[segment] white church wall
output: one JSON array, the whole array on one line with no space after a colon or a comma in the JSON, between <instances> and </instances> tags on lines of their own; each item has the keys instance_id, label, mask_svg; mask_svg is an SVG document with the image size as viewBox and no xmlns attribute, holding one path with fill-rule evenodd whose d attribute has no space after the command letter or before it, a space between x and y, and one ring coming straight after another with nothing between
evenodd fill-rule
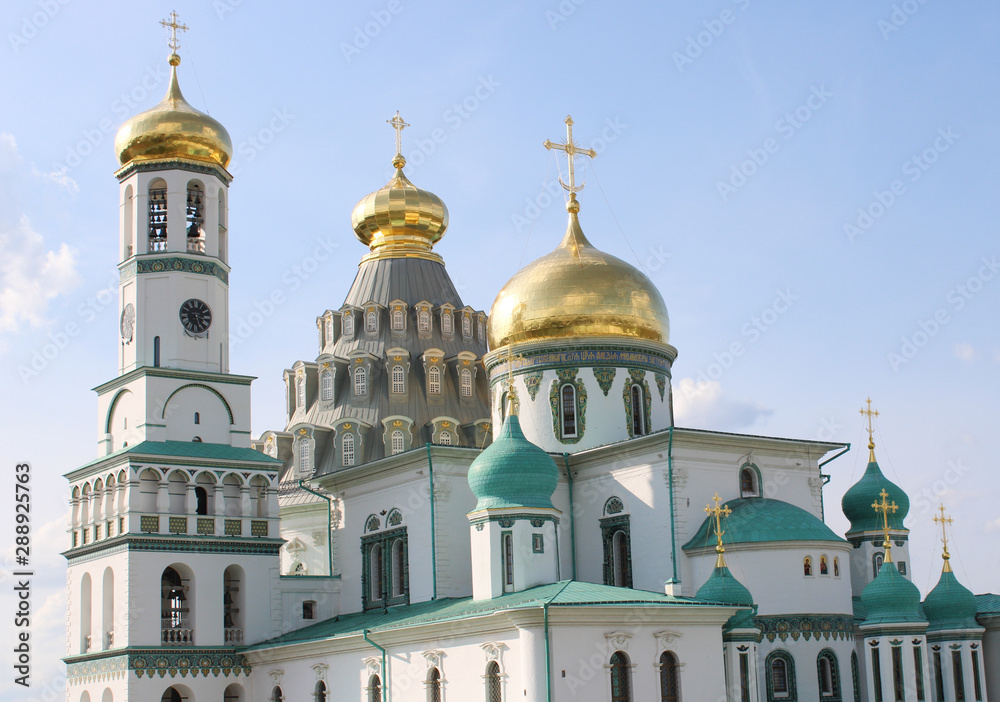
<instances>
[{"instance_id":1,"label":"white church wall","mask_svg":"<svg viewBox=\"0 0 1000 702\"><path fill-rule=\"evenodd\" d=\"M853 686L851 662L851 656L856 650L856 642L851 638L839 638L831 637L827 639L814 636L807 640L801 634L796 641L790 636L784 641L777 639L770 643L767 638L762 639L758 649L758 678L761 688L760 700L767 700L766 689L768 657L777 650L789 654L793 661L797 700L818 700L822 699L818 674L819 655L825 651L829 651L835 656L840 690L840 700L853 700ZM865 687L862 679L861 690ZM914 695L906 699L916 699Z\"/></svg>"},{"instance_id":2,"label":"white church wall","mask_svg":"<svg viewBox=\"0 0 1000 702\"><path fill-rule=\"evenodd\" d=\"M118 553L104 558L73 563L68 567L67 576L70 603L67 631L67 654L74 655L98 652L126 646L129 639L129 628L133 623L136 610L132 608L135 593L129 590L127 553ZM110 579L105 575L111 573Z\"/></svg>"}]
</instances>

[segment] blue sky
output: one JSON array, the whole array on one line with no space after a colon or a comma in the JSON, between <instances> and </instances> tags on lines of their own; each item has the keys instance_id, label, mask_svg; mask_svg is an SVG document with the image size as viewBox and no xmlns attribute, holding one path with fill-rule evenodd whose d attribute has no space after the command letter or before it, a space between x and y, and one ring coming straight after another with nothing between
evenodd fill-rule
<instances>
[{"instance_id":1,"label":"blue sky","mask_svg":"<svg viewBox=\"0 0 1000 702\"><path fill-rule=\"evenodd\" d=\"M452 225L438 247L467 305L488 310L497 291L519 267L554 248L565 227L565 211L546 189L560 167L541 142L565 138L564 117L573 114L576 140L601 152L582 168L581 223L593 244L643 268L662 292L670 310L679 424L720 430L851 442L856 449L831 464L825 499L831 527L844 531L839 497L863 471L867 456L860 406L869 394L878 410L877 449L882 469L909 492L913 575L924 593L937 581L939 549L930 518L940 500L955 516L953 560L958 577L976 592L1000 589L1000 564L979 554L1000 532L995 468L1000 370L1000 196L999 6L920 0L769 5L754 0L670 3L542 2L415 4L406 0L272 5L231 0L115 3L111 12L87 3L13 0L0 7L5 105L0 126L0 407L7 463L28 459L35 465L38 546L48 631L59 640L65 483L60 475L95 456L95 386L113 376L117 334L115 130L124 119L157 103L166 88L166 42L159 20L175 9L192 30L182 36L180 83L188 100L226 124L236 148L231 196L231 330L276 288L288 301L231 345L232 371L260 376L254 387L254 433L283 426L281 370L316 354L315 316L342 303L364 249L349 228L353 204L389 179L394 134L384 122L398 110L411 126L402 134L410 179L446 200ZM308 275L297 272L322 241L336 254Z\"/></svg>"}]
</instances>

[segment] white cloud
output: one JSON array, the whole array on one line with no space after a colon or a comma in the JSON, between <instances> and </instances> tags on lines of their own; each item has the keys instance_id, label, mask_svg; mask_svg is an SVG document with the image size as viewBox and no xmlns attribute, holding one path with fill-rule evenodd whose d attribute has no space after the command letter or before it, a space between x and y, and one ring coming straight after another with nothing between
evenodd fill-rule
<instances>
[{"instance_id":1,"label":"white cloud","mask_svg":"<svg viewBox=\"0 0 1000 702\"><path fill-rule=\"evenodd\" d=\"M38 178L52 183L64 189L73 196L79 192L79 187L75 180L68 175L68 168L63 166L53 171L45 172L38 171L36 168L32 168L32 174Z\"/></svg>"},{"instance_id":2,"label":"white cloud","mask_svg":"<svg viewBox=\"0 0 1000 702\"><path fill-rule=\"evenodd\" d=\"M690 378L684 378L675 386L673 395L676 425L697 428L708 428L735 431L753 426L772 414L774 411L759 404L727 397L718 381L705 381L697 382Z\"/></svg>"},{"instance_id":3,"label":"white cloud","mask_svg":"<svg viewBox=\"0 0 1000 702\"><path fill-rule=\"evenodd\" d=\"M954 346L953 351L954 355L961 360L969 362L975 359L978 355L978 353L972 345L968 343L959 343Z\"/></svg>"},{"instance_id":4,"label":"white cloud","mask_svg":"<svg viewBox=\"0 0 1000 702\"><path fill-rule=\"evenodd\" d=\"M79 282L74 252L64 243L50 249L41 234L35 231L27 215L22 210L18 196L18 187L24 176L24 169L14 136L0 132L0 334L16 334L23 326L42 327L48 322L47 313L50 301L74 288ZM50 180L68 176L55 174Z\"/></svg>"}]
</instances>

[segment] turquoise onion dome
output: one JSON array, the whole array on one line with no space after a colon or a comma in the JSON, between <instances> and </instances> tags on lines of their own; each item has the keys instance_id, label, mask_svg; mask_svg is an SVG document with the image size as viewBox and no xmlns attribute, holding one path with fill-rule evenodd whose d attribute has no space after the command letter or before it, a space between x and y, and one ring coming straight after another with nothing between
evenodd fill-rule
<instances>
[{"instance_id":1,"label":"turquoise onion dome","mask_svg":"<svg viewBox=\"0 0 1000 702\"><path fill-rule=\"evenodd\" d=\"M471 464L468 475L469 486L478 501L474 511L495 508L541 508L554 509L551 497L557 486L559 473L555 462L544 450L528 441L523 434L517 416L510 413L494 440Z\"/></svg>"},{"instance_id":2,"label":"turquoise onion dome","mask_svg":"<svg viewBox=\"0 0 1000 702\"><path fill-rule=\"evenodd\" d=\"M866 615L863 625L874 625L919 622L926 621L920 612L920 593L915 585L900 574L895 564L888 559L882 566L876 578L869 583L862 592L861 599Z\"/></svg>"},{"instance_id":3,"label":"turquoise onion dome","mask_svg":"<svg viewBox=\"0 0 1000 702\"><path fill-rule=\"evenodd\" d=\"M876 531L882 529L881 516L872 508L872 504L880 500L881 491L884 489L888 495L887 500L897 505L897 511L888 515L889 528L893 530L902 530L904 521L909 509L909 499L905 492L898 486L886 478L880 469L874 455L874 442L869 442L870 458L865 474L842 497L842 511L851 523L849 532Z\"/></svg>"},{"instance_id":4,"label":"turquoise onion dome","mask_svg":"<svg viewBox=\"0 0 1000 702\"><path fill-rule=\"evenodd\" d=\"M724 561L720 558L710 577L699 589L696 594L696 599L748 607L753 607L753 598L750 592L730 571ZM724 627L726 631L736 628L749 628L755 626L753 620L755 613L753 609L746 609L738 612L729 619Z\"/></svg>"},{"instance_id":5,"label":"turquoise onion dome","mask_svg":"<svg viewBox=\"0 0 1000 702\"><path fill-rule=\"evenodd\" d=\"M976 620L977 604L974 594L957 580L947 562L938 583L927 596L923 603L923 611L929 623L928 631L980 628Z\"/></svg>"}]
</instances>

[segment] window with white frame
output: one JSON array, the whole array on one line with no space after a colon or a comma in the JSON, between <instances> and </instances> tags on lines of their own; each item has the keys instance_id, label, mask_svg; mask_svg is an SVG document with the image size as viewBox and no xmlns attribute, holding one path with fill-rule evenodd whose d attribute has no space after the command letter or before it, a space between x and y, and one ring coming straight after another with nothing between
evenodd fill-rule
<instances>
[{"instance_id":1,"label":"window with white frame","mask_svg":"<svg viewBox=\"0 0 1000 702\"><path fill-rule=\"evenodd\" d=\"M428 393L436 395L441 393L441 377L440 368L436 366L431 366L428 370Z\"/></svg>"},{"instance_id":2,"label":"window with white frame","mask_svg":"<svg viewBox=\"0 0 1000 702\"><path fill-rule=\"evenodd\" d=\"M561 400L561 428L563 437L575 437L577 434L577 426L576 411L577 407L576 394L576 388L570 383L565 383L560 390Z\"/></svg>"},{"instance_id":3,"label":"window with white frame","mask_svg":"<svg viewBox=\"0 0 1000 702\"><path fill-rule=\"evenodd\" d=\"M461 397L472 397L472 374L469 368L463 368L460 372L460 379Z\"/></svg>"},{"instance_id":4,"label":"window with white frame","mask_svg":"<svg viewBox=\"0 0 1000 702\"><path fill-rule=\"evenodd\" d=\"M329 370L324 370L321 374L321 399L324 401L329 401L333 400L333 373Z\"/></svg>"},{"instance_id":5,"label":"window with white frame","mask_svg":"<svg viewBox=\"0 0 1000 702\"><path fill-rule=\"evenodd\" d=\"M418 329L422 332L429 332L431 324L429 311L425 309L420 309L418 316Z\"/></svg>"},{"instance_id":6,"label":"window with white frame","mask_svg":"<svg viewBox=\"0 0 1000 702\"><path fill-rule=\"evenodd\" d=\"M397 365L392 368L391 375L391 389L392 393L400 394L405 392L405 376L403 367L401 365Z\"/></svg>"},{"instance_id":7,"label":"window with white frame","mask_svg":"<svg viewBox=\"0 0 1000 702\"><path fill-rule=\"evenodd\" d=\"M405 437L403 431L399 430L394 430L391 435L391 454L394 455L403 452L405 449Z\"/></svg>"},{"instance_id":8,"label":"window with white frame","mask_svg":"<svg viewBox=\"0 0 1000 702\"><path fill-rule=\"evenodd\" d=\"M366 332L378 332L378 316L376 311L370 308L365 315L365 326Z\"/></svg>"},{"instance_id":9,"label":"window with white frame","mask_svg":"<svg viewBox=\"0 0 1000 702\"><path fill-rule=\"evenodd\" d=\"M354 391L356 396L362 396L367 394L367 370L362 366L355 367L354 376Z\"/></svg>"},{"instance_id":10,"label":"window with white frame","mask_svg":"<svg viewBox=\"0 0 1000 702\"><path fill-rule=\"evenodd\" d=\"M404 312L400 309L395 309L392 313L392 331L403 331L404 329L405 317Z\"/></svg>"},{"instance_id":11,"label":"window with white frame","mask_svg":"<svg viewBox=\"0 0 1000 702\"><path fill-rule=\"evenodd\" d=\"M304 409L306 402L306 394L305 379L301 374L296 377L296 404L298 409Z\"/></svg>"},{"instance_id":12,"label":"window with white frame","mask_svg":"<svg viewBox=\"0 0 1000 702\"><path fill-rule=\"evenodd\" d=\"M467 314L463 314L462 319L462 332L464 337L470 338L472 334L471 317Z\"/></svg>"},{"instance_id":13,"label":"window with white frame","mask_svg":"<svg viewBox=\"0 0 1000 702\"><path fill-rule=\"evenodd\" d=\"M345 433L342 438L341 443L342 465L345 466L353 466L355 461L355 439L353 433Z\"/></svg>"},{"instance_id":14,"label":"window with white frame","mask_svg":"<svg viewBox=\"0 0 1000 702\"><path fill-rule=\"evenodd\" d=\"M449 334L453 333L453 316L450 310L442 310L442 332L445 334Z\"/></svg>"},{"instance_id":15,"label":"window with white frame","mask_svg":"<svg viewBox=\"0 0 1000 702\"><path fill-rule=\"evenodd\" d=\"M307 437L303 437L298 440L298 448L299 470L301 474L307 474L311 472L310 462L311 458L309 441Z\"/></svg>"},{"instance_id":16,"label":"window with white frame","mask_svg":"<svg viewBox=\"0 0 1000 702\"><path fill-rule=\"evenodd\" d=\"M438 443L441 445L452 445L452 437L450 432L446 430L441 430L439 434Z\"/></svg>"},{"instance_id":17,"label":"window with white frame","mask_svg":"<svg viewBox=\"0 0 1000 702\"><path fill-rule=\"evenodd\" d=\"M480 316L477 323L477 332L478 338L480 342L485 342L485 326L484 321Z\"/></svg>"},{"instance_id":18,"label":"window with white frame","mask_svg":"<svg viewBox=\"0 0 1000 702\"><path fill-rule=\"evenodd\" d=\"M343 333L346 336L352 336L354 332L354 321L353 314L349 311L345 311L343 314L343 319L342 323Z\"/></svg>"}]
</instances>

